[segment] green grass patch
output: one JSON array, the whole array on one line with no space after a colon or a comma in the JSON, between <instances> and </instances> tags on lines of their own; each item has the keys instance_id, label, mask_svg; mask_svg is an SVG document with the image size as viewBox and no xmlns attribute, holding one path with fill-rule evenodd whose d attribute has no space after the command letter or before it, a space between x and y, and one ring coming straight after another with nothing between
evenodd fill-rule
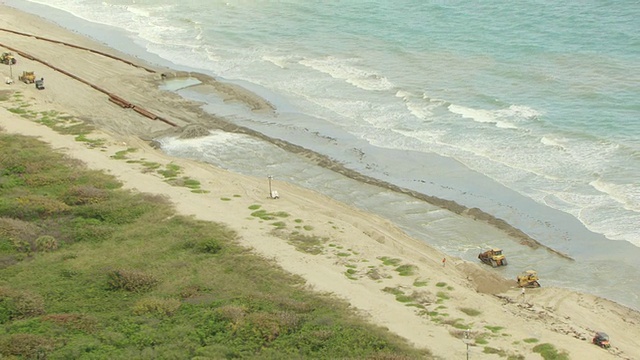
<instances>
[{"instance_id":1,"label":"green grass patch","mask_svg":"<svg viewBox=\"0 0 640 360\"><path fill-rule=\"evenodd\" d=\"M315 236L308 235L302 234L296 232L289 235L287 239L290 244L294 245L297 250L306 253L314 255L322 254L324 249L324 245L328 239Z\"/></svg>"},{"instance_id":2,"label":"green grass patch","mask_svg":"<svg viewBox=\"0 0 640 360\"><path fill-rule=\"evenodd\" d=\"M161 169L157 170L157 173L161 175L165 178L175 178L180 174L181 170L180 166L176 164L172 163L170 163L165 166L165 169Z\"/></svg>"},{"instance_id":3,"label":"green grass patch","mask_svg":"<svg viewBox=\"0 0 640 360\"><path fill-rule=\"evenodd\" d=\"M262 207L260 206L262 205L256 204L252 204L254 205L250 205L248 208L251 210L256 210Z\"/></svg>"},{"instance_id":4,"label":"green grass patch","mask_svg":"<svg viewBox=\"0 0 640 360\"><path fill-rule=\"evenodd\" d=\"M474 338L475 345L476 344L481 345L485 345L489 343L487 334L480 334Z\"/></svg>"},{"instance_id":5,"label":"green grass patch","mask_svg":"<svg viewBox=\"0 0 640 360\"><path fill-rule=\"evenodd\" d=\"M418 268L414 265L405 264L405 265L398 266L398 267L394 270L398 272L400 276L410 276L414 274L417 269Z\"/></svg>"},{"instance_id":6,"label":"green grass patch","mask_svg":"<svg viewBox=\"0 0 640 360\"><path fill-rule=\"evenodd\" d=\"M87 170L81 164L53 151L35 138L0 134L0 304L0 357L23 359L125 359L164 358L179 359L212 358L285 359L289 358L326 359L431 359L429 352L412 348L406 341L383 328L374 326L354 313L346 302L326 294L315 293L305 288L303 279L285 272L270 260L260 257L237 243L237 233L221 224L179 215L164 197L124 190L116 179L104 173ZM309 237L304 239L313 246L327 241Z\"/></svg>"},{"instance_id":7,"label":"green grass patch","mask_svg":"<svg viewBox=\"0 0 640 360\"><path fill-rule=\"evenodd\" d=\"M487 346L483 348L483 353L488 354L495 354L500 356L501 357L506 357L507 355L505 351L503 350L490 347Z\"/></svg>"},{"instance_id":8,"label":"green grass patch","mask_svg":"<svg viewBox=\"0 0 640 360\"><path fill-rule=\"evenodd\" d=\"M469 316L477 316L481 314L482 312L476 309L470 308L459 308L459 310Z\"/></svg>"},{"instance_id":9,"label":"green grass patch","mask_svg":"<svg viewBox=\"0 0 640 360\"><path fill-rule=\"evenodd\" d=\"M538 353L546 360L570 360L568 355L565 351L560 352L556 349L554 345L548 343L544 343L535 346L532 350L536 353Z\"/></svg>"},{"instance_id":10,"label":"green grass patch","mask_svg":"<svg viewBox=\"0 0 640 360\"><path fill-rule=\"evenodd\" d=\"M444 282L439 282L434 285L437 287L444 287L448 285Z\"/></svg>"},{"instance_id":11,"label":"green grass patch","mask_svg":"<svg viewBox=\"0 0 640 360\"><path fill-rule=\"evenodd\" d=\"M420 280L416 279L413 284L413 286L418 287L423 287L428 285L428 282L423 280Z\"/></svg>"},{"instance_id":12,"label":"green grass patch","mask_svg":"<svg viewBox=\"0 0 640 360\"><path fill-rule=\"evenodd\" d=\"M535 338L526 338L528 339L523 339L523 342L528 343L535 343L539 342L539 340Z\"/></svg>"},{"instance_id":13,"label":"green grass patch","mask_svg":"<svg viewBox=\"0 0 640 360\"><path fill-rule=\"evenodd\" d=\"M490 326L488 325L484 327L489 330L494 334L499 332L504 329L503 327L499 326Z\"/></svg>"},{"instance_id":14,"label":"green grass patch","mask_svg":"<svg viewBox=\"0 0 640 360\"><path fill-rule=\"evenodd\" d=\"M288 213L284 212L269 212L263 209L259 209L253 212L252 211L251 216L259 218L267 221L276 219L277 217L284 218L288 217L289 215Z\"/></svg>"},{"instance_id":15,"label":"green grass patch","mask_svg":"<svg viewBox=\"0 0 640 360\"><path fill-rule=\"evenodd\" d=\"M115 154L111 156L112 159L121 160L128 159L127 154L129 154L137 151L137 149L135 148L127 148L127 149L116 152Z\"/></svg>"},{"instance_id":16,"label":"green grass patch","mask_svg":"<svg viewBox=\"0 0 640 360\"><path fill-rule=\"evenodd\" d=\"M381 261L382 261L383 265L390 266L397 266L401 263L401 259L396 258L392 258L385 256L381 257L376 258Z\"/></svg>"}]
</instances>

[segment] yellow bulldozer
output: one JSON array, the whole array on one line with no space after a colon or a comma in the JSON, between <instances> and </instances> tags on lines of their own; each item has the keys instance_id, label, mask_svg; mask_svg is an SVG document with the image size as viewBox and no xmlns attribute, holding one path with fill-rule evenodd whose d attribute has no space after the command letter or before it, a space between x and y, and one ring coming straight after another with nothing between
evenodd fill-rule
<instances>
[{"instance_id":1,"label":"yellow bulldozer","mask_svg":"<svg viewBox=\"0 0 640 360\"><path fill-rule=\"evenodd\" d=\"M517 282L519 287L528 288L536 288L541 286L539 282L538 281L539 279L536 271L532 270L528 270L524 272L517 276Z\"/></svg>"},{"instance_id":2,"label":"yellow bulldozer","mask_svg":"<svg viewBox=\"0 0 640 360\"><path fill-rule=\"evenodd\" d=\"M19 80L27 84L31 84L35 82L35 75L33 71L23 71L22 75L19 76Z\"/></svg>"},{"instance_id":3,"label":"yellow bulldozer","mask_svg":"<svg viewBox=\"0 0 640 360\"><path fill-rule=\"evenodd\" d=\"M501 249L494 248L479 254L478 257L482 262L492 266L492 267L505 266L507 265L507 261L505 257L502 253Z\"/></svg>"},{"instance_id":4,"label":"yellow bulldozer","mask_svg":"<svg viewBox=\"0 0 640 360\"><path fill-rule=\"evenodd\" d=\"M2 63L6 65L12 65L16 64L17 61L11 52L5 52L0 55L0 63Z\"/></svg>"}]
</instances>

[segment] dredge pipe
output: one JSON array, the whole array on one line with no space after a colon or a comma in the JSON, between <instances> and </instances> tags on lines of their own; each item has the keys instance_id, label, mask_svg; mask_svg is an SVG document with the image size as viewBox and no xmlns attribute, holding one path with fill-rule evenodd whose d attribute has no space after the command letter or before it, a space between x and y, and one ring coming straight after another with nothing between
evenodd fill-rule
<instances>
[{"instance_id":1,"label":"dredge pipe","mask_svg":"<svg viewBox=\"0 0 640 360\"><path fill-rule=\"evenodd\" d=\"M134 105L122 98L118 96L67 71L59 68L20 50L2 43L0 43L1 46L14 52L21 56L30 60L39 62L48 67L72 78L91 87L92 88L107 95L110 101L124 108L133 108L138 113L152 120L160 119L164 122L174 127L178 127L175 123L159 117L153 113L141 107ZM129 62L107 54L103 54L103 55L128 63ZM80 49L87 50L101 54L103 53L76 46L72 46ZM10 30L2 29L0 27L0 30L8 31L13 33L17 33L21 35L30 36ZM134 66L145 69L148 71L150 70L134 64ZM47 39L46 40L55 43L60 43L56 41ZM39 37L32 36L32 37L39 38ZM152 70L149 72L156 72Z\"/></svg>"}]
</instances>

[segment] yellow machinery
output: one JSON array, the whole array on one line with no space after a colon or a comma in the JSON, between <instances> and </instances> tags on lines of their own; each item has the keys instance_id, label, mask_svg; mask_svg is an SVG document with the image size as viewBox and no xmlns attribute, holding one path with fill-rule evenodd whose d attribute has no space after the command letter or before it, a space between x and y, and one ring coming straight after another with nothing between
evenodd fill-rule
<instances>
[{"instance_id":1,"label":"yellow machinery","mask_svg":"<svg viewBox=\"0 0 640 360\"><path fill-rule=\"evenodd\" d=\"M539 279L537 275L537 272L533 270L528 270L524 272L517 276L517 282L519 287L534 288L540 287L541 286L539 282L538 281Z\"/></svg>"},{"instance_id":2,"label":"yellow machinery","mask_svg":"<svg viewBox=\"0 0 640 360\"><path fill-rule=\"evenodd\" d=\"M23 71L23 74L19 76L19 80L25 83L30 84L35 82L35 75L33 71Z\"/></svg>"},{"instance_id":3,"label":"yellow machinery","mask_svg":"<svg viewBox=\"0 0 640 360\"><path fill-rule=\"evenodd\" d=\"M11 52L4 52L0 57L0 62L6 65L12 65L16 64L17 61Z\"/></svg>"},{"instance_id":4,"label":"yellow machinery","mask_svg":"<svg viewBox=\"0 0 640 360\"><path fill-rule=\"evenodd\" d=\"M507 261L505 257L502 253L502 249L492 249L479 254L478 257L482 262L492 266L492 267L503 266L507 266Z\"/></svg>"}]
</instances>

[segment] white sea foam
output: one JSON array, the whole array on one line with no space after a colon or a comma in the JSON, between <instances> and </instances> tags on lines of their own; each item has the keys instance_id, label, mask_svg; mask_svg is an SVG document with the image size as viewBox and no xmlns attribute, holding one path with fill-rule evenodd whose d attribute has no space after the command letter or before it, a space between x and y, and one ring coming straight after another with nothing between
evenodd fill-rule
<instances>
[{"instance_id":1,"label":"white sea foam","mask_svg":"<svg viewBox=\"0 0 640 360\"><path fill-rule=\"evenodd\" d=\"M468 118L480 123L487 123L496 124L494 125L499 128L510 129L514 129L518 127L516 125L508 121L501 115L500 111L493 111L481 109L475 109L453 104L450 104L448 108L452 113L456 113L464 118Z\"/></svg>"},{"instance_id":2,"label":"white sea foam","mask_svg":"<svg viewBox=\"0 0 640 360\"><path fill-rule=\"evenodd\" d=\"M262 58L263 60L271 63L282 69L286 69L291 63L290 58L282 56L263 55Z\"/></svg>"},{"instance_id":3,"label":"white sea foam","mask_svg":"<svg viewBox=\"0 0 640 360\"><path fill-rule=\"evenodd\" d=\"M589 184L599 191L608 195L612 199L622 205L625 209L640 213L640 184L637 183L633 184L616 184L599 179L589 182Z\"/></svg>"},{"instance_id":4,"label":"white sea foam","mask_svg":"<svg viewBox=\"0 0 640 360\"><path fill-rule=\"evenodd\" d=\"M375 72L361 68L360 61L354 58L348 59L343 59L331 56L313 59L309 58L301 60L299 63L315 70L329 75L334 78L343 80L352 85L365 90L378 91L394 89L394 85L385 77Z\"/></svg>"},{"instance_id":5,"label":"white sea foam","mask_svg":"<svg viewBox=\"0 0 640 360\"><path fill-rule=\"evenodd\" d=\"M561 150L565 150L565 141L566 139L558 137L549 134L544 136L543 136L540 141L543 144L547 146L553 147Z\"/></svg>"}]
</instances>

